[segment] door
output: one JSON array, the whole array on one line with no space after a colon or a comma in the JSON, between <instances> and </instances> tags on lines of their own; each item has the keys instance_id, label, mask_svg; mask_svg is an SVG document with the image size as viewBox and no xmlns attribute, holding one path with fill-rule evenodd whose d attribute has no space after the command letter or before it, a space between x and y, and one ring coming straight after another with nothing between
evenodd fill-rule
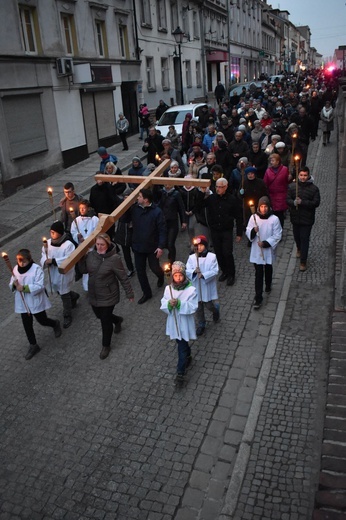
<instances>
[{"instance_id":1,"label":"door","mask_svg":"<svg viewBox=\"0 0 346 520\"><path fill-rule=\"evenodd\" d=\"M124 116L128 119L129 123L129 134L131 135L135 134L139 132L138 116L137 93L137 82L123 82L121 86L122 102L123 106L123 110ZM115 115L118 117L118 114Z\"/></svg>"},{"instance_id":2,"label":"door","mask_svg":"<svg viewBox=\"0 0 346 520\"><path fill-rule=\"evenodd\" d=\"M82 92L81 96L83 115L86 140L88 152L90 154L96 151L98 147L98 137L96 119L93 93L86 93Z\"/></svg>"}]
</instances>

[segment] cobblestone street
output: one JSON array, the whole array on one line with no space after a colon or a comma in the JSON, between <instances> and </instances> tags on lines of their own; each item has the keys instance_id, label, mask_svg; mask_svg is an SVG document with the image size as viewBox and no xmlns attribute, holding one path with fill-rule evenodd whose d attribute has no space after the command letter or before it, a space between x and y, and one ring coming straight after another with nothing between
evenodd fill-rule
<instances>
[{"instance_id":1,"label":"cobblestone street","mask_svg":"<svg viewBox=\"0 0 346 520\"><path fill-rule=\"evenodd\" d=\"M312 514L320 467L331 315L334 302L335 210L337 171L337 146L335 136L326 150L318 139L310 145L308 165L321 192L321 203L313 230L307 272L299 273L289 218L285 222L283 239L279 246L272 291L259 311L252 310L254 291L254 272L245 238L235 246L236 282L233 287L218 283L222 318L216 325L210 319L205 334L192 344L193 363L186 386L175 387L176 346L165 337L165 316L159 309L162 292L151 277L154 297L143 306L127 302L124 295L115 312L124 316L122 333L113 337L111 355L104 361L100 360L100 327L88 304L80 282L73 288L81 294L71 327L57 340L49 329L34 326L42 351L29 362L23 359L28 346L19 316L13 314L12 294L8 289L9 273L0 265L0 278L2 299L0 332L2 337L0 393L0 520L79 520L86 519L115 520L308 520ZM49 234L50 217L4 245L12 260L19 247L29 247L38 262L43 235ZM177 258L186 261L189 249L187 235L180 233ZM62 306L59 298L54 296L49 316L62 318ZM142 295L134 276L135 302Z\"/></svg>"}]
</instances>

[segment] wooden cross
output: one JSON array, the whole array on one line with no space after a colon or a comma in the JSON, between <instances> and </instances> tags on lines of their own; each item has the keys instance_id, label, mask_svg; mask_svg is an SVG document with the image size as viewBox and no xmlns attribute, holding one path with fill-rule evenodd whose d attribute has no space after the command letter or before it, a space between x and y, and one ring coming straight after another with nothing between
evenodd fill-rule
<instances>
[{"instance_id":1,"label":"wooden cross","mask_svg":"<svg viewBox=\"0 0 346 520\"><path fill-rule=\"evenodd\" d=\"M152 184L177 185L189 186L208 187L211 181L207 179L195 179L160 177L170 164L170 159L165 159L148 177L125 175L111 175L101 174L95 175L95 180L101 180L104 182L121 182L139 184L137 188L109 215L100 215L97 227L73 252L59 267L59 272L63 274L67 273L88 251L94 244L98 234L105 232L134 204L140 191L145 188L149 188Z\"/></svg>"}]
</instances>

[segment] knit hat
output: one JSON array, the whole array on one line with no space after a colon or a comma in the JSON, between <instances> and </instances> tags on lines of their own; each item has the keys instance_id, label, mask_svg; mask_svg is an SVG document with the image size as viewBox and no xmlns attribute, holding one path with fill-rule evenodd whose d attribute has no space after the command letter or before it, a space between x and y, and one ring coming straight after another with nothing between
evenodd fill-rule
<instances>
[{"instance_id":1,"label":"knit hat","mask_svg":"<svg viewBox=\"0 0 346 520\"><path fill-rule=\"evenodd\" d=\"M261 205L266 205L269 209L270 207L270 202L268 197L266 196L264 196L260 198L258 204L258 210Z\"/></svg>"},{"instance_id":2,"label":"knit hat","mask_svg":"<svg viewBox=\"0 0 346 520\"><path fill-rule=\"evenodd\" d=\"M246 128L244 124L243 126L242 124L238 126L238 131L241 131L246 132Z\"/></svg>"},{"instance_id":3,"label":"knit hat","mask_svg":"<svg viewBox=\"0 0 346 520\"><path fill-rule=\"evenodd\" d=\"M186 276L186 266L183 262L179 261L175 261L172 265L172 275L173 277L174 273L180 273L184 275L185 278Z\"/></svg>"},{"instance_id":4,"label":"knit hat","mask_svg":"<svg viewBox=\"0 0 346 520\"><path fill-rule=\"evenodd\" d=\"M273 134L272 137L272 139L276 139L276 140L280 141L281 137L281 136L277 134Z\"/></svg>"},{"instance_id":5,"label":"knit hat","mask_svg":"<svg viewBox=\"0 0 346 520\"><path fill-rule=\"evenodd\" d=\"M253 173L257 173L257 168L252 166L248 166L250 167L245 168L245 174Z\"/></svg>"},{"instance_id":6,"label":"knit hat","mask_svg":"<svg viewBox=\"0 0 346 520\"><path fill-rule=\"evenodd\" d=\"M194 245L202 244L206 247L208 247L208 241L206 236L204 235L197 235L193 240Z\"/></svg>"},{"instance_id":7,"label":"knit hat","mask_svg":"<svg viewBox=\"0 0 346 520\"><path fill-rule=\"evenodd\" d=\"M162 142L162 144L171 144L171 140L169 139L164 139Z\"/></svg>"},{"instance_id":8,"label":"knit hat","mask_svg":"<svg viewBox=\"0 0 346 520\"><path fill-rule=\"evenodd\" d=\"M101 157L106 156L108 156L108 153L106 148L101 146L101 147L98 148L97 152Z\"/></svg>"},{"instance_id":9,"label":"knit hat","mask_svg":"<svg viewBox=\"0 0 346 520\"><path fill-rule=\"evenodd\" d=\"M277 142L275 146L278 150L278 148L285 148L285 146L286 146L284 142L280 141L278 143Z\"/></svg>"},{"instance_id":10,"label":"knit hat","mask_svg":"<svg viewBox=\"0 0 346 520\"><path fill-rule=\"evenodd\" d=\"M141 162L139 157L138 156L134 156L136 157L133 157L132 162L134 161Z\"/></svg>"},{"instance_id":11,"label":"knit hat","mask_svg":"<svg viewBox=\"0 0 346 520\"><path fill-rule=\"evenodd\" d=\"M64 234L64 226L62 222L60 221L56 221L51 225L50 230L52 230L62 235Z\"/></svg>"}]
</instances>

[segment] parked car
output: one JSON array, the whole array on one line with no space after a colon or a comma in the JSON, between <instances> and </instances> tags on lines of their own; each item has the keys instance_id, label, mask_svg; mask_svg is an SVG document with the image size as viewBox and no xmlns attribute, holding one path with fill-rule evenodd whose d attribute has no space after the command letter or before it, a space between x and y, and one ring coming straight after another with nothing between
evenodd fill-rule
<instances>
[{"instance_id":1,"label":"parked car","mask_svg":"<svg viewBox=\"0 0 346 520\"><path fill-rule=\"evenodd\" d=\"M176 130L178 134L182 134L182 125L184 121L185 117L187 113L191 113L194 120L198 120L199 116L201 112L201 107L205 106L205 103L198 103L196 104L177 105L171 107L164 112L156 125L156 129L161 131L161 135L166 136L169 130L169 126L174 125Z\"/></svg>"},{"instance_id":2,"label":"parked car","mask_svg":"<svg viewBox=\"0 0 346 520\"><path fill-rule=\"evenodd\" d=\"M284 78L285 80L285 76L283 75L274 75L270 77L270 83L274 84L276 82L281 82Z\"/></svg>"},{"instance_id":3,"label":"parked car","mask_svg":"<svg viewBox=\"0 0 346 520\"><path fill-rule=\"evenodd\" d=\"M243 88L245 87L247 91L254 92L257 88L261 88L263 85L267 83L268 82L264 80L262 81L251 81L244 83L237 83L231 86L229 92L229 97L236 96L234 95L239 96L242 92Z\"/></svg>"}]
</instances>

